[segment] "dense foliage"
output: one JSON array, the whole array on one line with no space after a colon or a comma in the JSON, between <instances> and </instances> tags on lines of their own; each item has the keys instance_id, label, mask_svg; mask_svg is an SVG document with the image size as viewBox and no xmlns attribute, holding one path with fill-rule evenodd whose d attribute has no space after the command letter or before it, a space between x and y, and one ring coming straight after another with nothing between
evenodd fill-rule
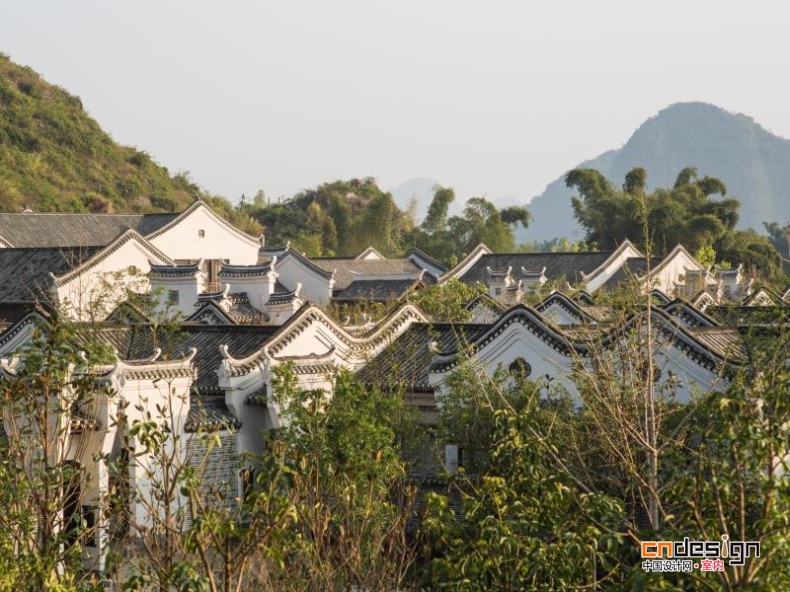
<instances>
[{"instance_id":1,"label":"dense foliage","mask_svg":"<svg viewBox=\"0 0 790 592\"><path fill-rule=\"evenodd\" d=\"M498 210L493 203L482 197L474 197L467 201L461 216L448 217L449 206L455 198L454 190L437 186L426 218L416 234L415 241L417 246L439 260L454 263L467 254L480 243L485 243L493 252L512 252L516 248L514 229L519 225L527 227L531 218L526 208L514 206Z\"/></svg>"},{"instance_id":2,"label":"dense foliage","mask_svg":"<svg viewBox=\"0 0 790 592\"><path fill-rule=\"evenodd\" d=\"M425 437L401 392L385 394L358 383L349 372L334 376L332 398L321 390L300 390L288 363L277 370L271 402L278 405L288 425L272 432L266 454L235 459L252 470L246 490L228 505L226 482L205 483L203 462L184 463L176 452L184 443L158 418L159 405L131 424L117 423L138 441L134 457L107 459L110 472L128 475L129 462L146 471L151 492L148 517L139 523L127 516L122 523L136 530L127 541L118 529L112 541L113 568L105 574L127 589L254 590L400 589L475 590L786 590L788 586L790 484L785 477L790 415L786 394L790 377L786 363L787 337L781 329L760 329L744 338L750 362L734 370L726 392L702 392L684 405L673 400L673 378L643 367L658 350L638 331L624 336L620 361L597 351L573 369L581 403L543 378L533 381L513 370L490 375L469 360L447 379L434 437L439 457L430 463L439 471L420 495L408 472L418 461L408 443ZM87 362L72 343L73 329L54 321L45 334L37 333L26 351L26 364L0 378L0 392L6 401L5 436L0 442L0 525L8 536L0 539L0 589L94 590L99 581L81 568L85 541L95 533L95 525L63 518L72 482L84 474L63 456L68 427L58 427L67 408L51 405L64 387L83 406L95 395L94 373L84 371ZM724 572L677 574L645 572L639 556L640 540L719 540L724 533L732 540L760 541L763 552L740 566L726 565ZM460 472L443 475L441 446L450 441L466 451ZM122 518L128 493L116 487L104 499L111 524ZM161 508L185 500L198 520L186 521L184 512L165 514ZM218 440L211 431L192 437ZM34 536L41 527L48 536Z\"/></svg>"},{"instance_id":3,"label":"dense foliage","mask_svg":"<svg viewBox=\"0 0 790 592\"><path fill-rule=\"evenodd\" d=\"M579 196L572 199L574 214L587 233L586 241L604 250L613 249L626 238L656 257L665 255L678 244L687 248L692 255L699 255L703 261L711 251L718 262L729 264L744 264L750 272L770 277L776 274L781 266L779 256L769 240L753 231L735 230L739 217L740 202L732 198L724 198L727 192L723 183L718 179L707 176L698 179L696 169L688 166L679 173L672 189L658 189L652 192L646 190L647 175L643 168L634 168L627 174L622 189L618 189L598 171L591 169L575 169L566 175L566 185L578 191Z\"/></svg>"},{"instance_id":4,"label":"dense foliage","mask_svg":"<svg viewBox=\"0 0 790 592\"><path fill-rule=\"evenodd\" d=\"M519 224L526 227L531 217L524 207L497 208L485 198L475 197L468 200L461 216L448 217L449 204L455 199L454 190L437 186L426 219L418 227L412 212L404 212L397 207L391 194L380 189L373 178L325 183L314 189L304 191L281 203L272 204L256 199L241 210L264 225L268 244L288 244L310 256L355 256L371 245L386 256L399 256L415 246L441 261L454 262L467 254L481 241L496 251L512 251L516 248L513 230Z\"/></svg>"}]
</instances>

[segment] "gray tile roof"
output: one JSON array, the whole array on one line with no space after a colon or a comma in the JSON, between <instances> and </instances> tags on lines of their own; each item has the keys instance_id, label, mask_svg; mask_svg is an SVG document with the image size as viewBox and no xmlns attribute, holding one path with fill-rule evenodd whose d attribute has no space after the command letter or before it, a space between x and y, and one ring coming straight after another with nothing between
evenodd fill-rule
<instances>
[{"instance_id":1,"label":"gray tile roof","mask_svg":"<svg viewBox=\"0 0 790 592\"><path fill-rule=\"evenodd\" d=\"M191 397L190 406L185 425L185 431L193 433L199 430L203 432L213 432L223 430L241 428L241 419L235 417L226 406L224 397Z\"/></svg>"},{"instance_id":2,"label":"gray tile roof","mask_svg":"<svg viewBox=\"0 0 790 592\"><path fill-rule=\"evenodd\" d=\"M222 291L218 293L200 294L198 302L194 305L199 309L187 319L200 322L201 313L202 315L209 307L227 318L230 323L239 324L259 324L266 320L266 315L252 305L246 292L233 293L226 296ZM219 302L226 300L228 308L227 312Z\"/></svg>"},{"instance_id":3,"label":"gray tile roof","mask_svg":"<svg viewBox=\"0 0 790 592\"><path fill-rule=\"evenodd\" d=\"M633 257L627 259L624 263L601 287L605 290L612 290L622 283L641 277L648 272L648 259L644 257ZM662 262L662 258L650 258L650 269L654 269Z\"/></svg>"},{"instance_id":4,"label":"gray tile roof","mask_svg":"<svg viewBox=\"0 0 790 592\"><path fill-rule=\"evenodd\" d=\"M605 252L573 253L527 253L505 254L486 254L481 256L470 269L459 278L464 282L471 283L478 281L484 282L487 275L487 267L493 270L504 271L511 267L513 278L517 280L522 277L521 267L529 271L541 271L545 266L545 275L548 280L566 280L572 284L580 282L582 278L581 273L590 274L609 258L613 252Z\"/></svg>"},{"instance_id":5,"label":"gray tile roof","mask_svg":"<svg viewBox=\"0 0 790 592\"><path fill-rule=\"evenodd\" d=\"M424 285L420 280L412 279L389 279L384 278L376 280L356 280L350 283L345 289L334 295L333 300L341 302L365 301L374 302L388 302L402 299L413 290Z\"/></svg>"},{"instance_id":6,"label":"gray tile roof","mask_svg":"<svg viewBox=\"0 0 790 592\"><path fill-rule=\"evenodd\" d=\"M230 278L249 277L257 277L265 275L271 272L271 264L247 265L233 265L226 263L222 263L218 276L222 278L226 277Z\"/></svg>"},{"instance_id":7,"label":"gray tile roof","mask_svg":"<svg viewBox=\"0 0 790 592\"><path fill-rule=\"evenodd\" d=\"M277 282L274 293L270 295L267 305L275 305L291 303L298 298L297 293L295 289L289 291Z\"/></svg>"},{"instance_id":8,"label":"gray tile roof","mask_svg":"<svg viewBox=\"0 0 790 592\"><path fill-rule=\"evenodd\" d=\"M0 236L11 243L15 247L58 247L105 246L127 230L132 229L145 236L158 230L178 217L180 213L146 214L92 214L70 213L0 213Z\"/></svg>"},{"instance_id":9,"label":"gray tile roof","mask_svg":"<svg viewBox=\"0 0 790 592\"><path fill-rule=\"evenodd\" d=\"M34 302L40 299L49 299L54 282L50 274L57 276L65 274L78 266L99 251L100 247L88 247L84 248L24 248L0 249L0 302L6 303L23 302Z\"/></svg>"},{"instance_id":10,"label":"gray tile roof","mask_svg":"<svg viewBox=\"0 0 790 592\"><path fill-rule=\"evenodd\" d=\"M151 277L170 277L174 278L179 277L193 277L200 269L200 262L196 262L192 264L176 265L159 265L151 263L149 275Z\"/></svg>"},{"instance_id":11,"label":"gray tile roof","mask_svg":"<svg viewBox=\"0 0 790 592\"><path fill-rule=\"evenodd\" d=\"M710 305L705 310L705 314L714 319L725 326L764 325L784 324L790 322L790 307L786 305L774 306L730 306Z\"/></svg>"},{"instance_id":12,"label":"gray tile roof","mask_svg":"<svg viewBox=\"0 0 790 592\"><path fill-rule=\"evenodd\" d=\"M699 342L703 344L713 353L725 360L732 361L741 361L748 359L748 353L744 344L741 332L735 328L713 327L697 327L688 329Z\"/></svg>"},{"instance_id":13,"label":"gray tile roof","mask_svg":"<svg viewBox=\"0 0 790 592\"><path fill-rule=\"evenodd\" d=\"M374 385L384 390L400 387L411 388L428 388L428 370L434 354L430 351L430 343L435 342L439 351L450 351L475 340L491 327L486 324L437 324L415 323L357 373L358 379L364 383Z\"/></svg>"},{"instance_id":14,"label":"gray tile roof","mask_svg":"<svg viewBox=\"0 0 790 592\"><path fill-rule=\"evenodd\" d=\"M423 269L411 260L403 259L371 260L364 260L341 258L315 258L310 260L320 268L328 272L336 270L334 287L335 291L345 290L359 276L371 276L404 275L408 274L418 278Z\"/></svg>"},{"instance_id":15,"label":"gray tile roof","mask_svg":"<svg viewBox=\"0 0 790 592\"><path fill-rule=\"evenodd\" d=\"M198 371L197 390L203 394L218 392L218 381L216 372L222 361L219 345L227 345L230 355L237 358L244 358L258 351L280 327L249 325L183 325L172 332L166 332L155 339L152 325L139 325L129 328L128 347L125 352L119 349L120 359L143 359L150 358L157 346L163 350L163 357L178 358L185 356L192 347L196 348L197 352L193 362ZM119 344L123 342L118 335L112 334L112 340Z\"/></svg>"}]
</instances>

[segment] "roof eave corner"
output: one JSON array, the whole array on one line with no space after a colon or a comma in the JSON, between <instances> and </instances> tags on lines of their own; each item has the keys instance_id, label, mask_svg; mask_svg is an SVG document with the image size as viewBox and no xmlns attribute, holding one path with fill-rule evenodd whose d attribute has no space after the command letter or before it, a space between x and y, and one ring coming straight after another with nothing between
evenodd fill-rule
<instances>
[{"instance_id":1,"label":"roof eave corner","mask_svg":"<svg viewBox=\"0 0 790 592\"><path fill-rule=\"evenodd\" d=\"M441 284L448 280L459 276L470 268L484 255L492 254L492 251L483 243L479 243L464 259L451 269L437 279L437 283Z\"/></svg>"}]
</instances>

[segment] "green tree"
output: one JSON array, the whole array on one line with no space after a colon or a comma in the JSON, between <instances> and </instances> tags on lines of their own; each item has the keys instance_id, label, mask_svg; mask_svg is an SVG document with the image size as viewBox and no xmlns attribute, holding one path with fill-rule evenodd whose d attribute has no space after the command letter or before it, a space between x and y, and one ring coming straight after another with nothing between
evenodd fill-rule
<instances>
[{"instance_id":1,"label":"green tree","mask_svg":"<svg viewBox=\"0 0 790 592\"><path fill-rule=\"evenodd\" d=\"M463 322L471 320L472 313L464 307L476 297L487 292L487 288L481 283L470 284L461 281L456 278L452 278L440 285L430 285L421 290L411 293L408 297L408 301L416 305L433 320L437 322Z\"/></svg>"},{"instance_id":2,"label":"green tree","mask_svg":"<svg viewBox=\"0 0 790 592\"><path fill-rule=\"evenodd\" d=\"M427 253L442 261L449 261L454 254L455 242L448 228L448 213L450 204L455 200L454 190L436 185L434 189L434 196L428 210L427 215L420 228L417 238L417 245Z\"/></svg>"},{"instance_id":3,"label":"green tree","mask_svg":"<svg viewBox=\"0 0 790 592\"><path fill-rule=\"evenodd\" d=\"M627 174L623 190L617 190L600 172L590 169L577 169L569 172L565 179L567 186L578 190L578 197L572 198L574 215L586 231L586 242L602 249L613 249L625 239L658 255L665 255L679 243L693 253L710 248L722 259L733 263L744 263L754 272L771 278L778 271L779 259L768 240L750 231L735 231L740 204L736 199L726 197L726 188L720 180L707 176L699 179L694 167L687 167L680 172L672 189L658 189L649 193L645 191L647 173L641 168L635 168ZM646 217L648 233L644 232L643 221Z\"/></svg>"},{"instance_id":4,"label":"green tree","mask_svg":"<svg viewBox=\"0 0 790 592\"><path fill-rule=\"evenodd\" d=\"M422 225L422 229L426 234L431 235L440 232L446 231L448 214L450 204L455 200L455 194L453 189L442 187L438 185L434 187L434 196L430 205L425 219Z\"/></svg>"},{"instance_id":5,"label":"green tree","mask_svg":"<svg viewBox=\"0 0 790 592\"><path fill-rule=\"evenodd\" d=\"M540 399L541 387L528 381L518 380L512 385L502 372L492 379L472 366L465 366L449 387L448 398L458 403L447 411L452 417L449 437L466 441L480 461L456 477L453 488L462 499L462 520L449 508L447 496L428 494L428 514L423 525L435 558L430 563L429 578L432 589L461 590L542 590L605 589L607 582L614 590L623 585L623 576L617 562L622 539L616 534L623 517L623 505L616 498L588 490L559 473L545 447L558 445L557 441L545 442L553 421ZM558 407L572 414L574 406L555 400ZM465 451L465 466L470 455Z\"/></svg>"},{"instance_id":6,"label":"green tree","mask_svg":"<svg viewBox=\"0 0 790 592\"><path fill-rule=\"evenodd\" d=\"M449 230L458 252L467 253L480 243L485 243L493 252L512 252L515 248L515 241L513 233L513 226L519 223L523 224L526 217L526 210L520 214L511 208L504 210L509 221L503 219L502 214L491 202L484 198L469 198L463 211L463 216L453 216L449 221Z\"/></svg>"},{"instance_id":7,"label":"green tree","mask_svg":"<svg viewBox=\"0 0 790 592\"><path fill-rule=\"evenodd\" d=\"M272 449L291 468L291 490L295 505L295 524L280 539L288 554L287 568L271 575L268 583L273 589L310 590L370 589L370 590L401 589L414 558L414 550L406 535L406 524L411 514L414 493L407 480L406 466L400 456L398 432L403 428L406 414L401 397L387 397L375 390L368 390L354 380L349 372L340 372L335 378L331 397L323 390L299 390L290 365L276 369L275 390L287 427L274 434Z\"/></svg>"},{"instance_id":8,"label":"green tree","mask_svg":"<svg viewBox=\"0 0 790 592\"><path fill-rule=\"evenodd\" d=\"M87 483L81 465L92 460L79 456L79 446L72 447L73 409L78 408L89 418L96 405L112 393L95 388L90 368L96 364L96 360L85 361L81 356L68 326L53 316L49 326L35 329L31 342L20 353L24 358L5 363L0 376L0 390L4 403L3 438L0 445L0 571L4 574L0 579L9 590L98 590L98 582L83 570L82 557L87 541L96 534L96 526L84 521L76 496Z\"/></svg>"}]
</instances>

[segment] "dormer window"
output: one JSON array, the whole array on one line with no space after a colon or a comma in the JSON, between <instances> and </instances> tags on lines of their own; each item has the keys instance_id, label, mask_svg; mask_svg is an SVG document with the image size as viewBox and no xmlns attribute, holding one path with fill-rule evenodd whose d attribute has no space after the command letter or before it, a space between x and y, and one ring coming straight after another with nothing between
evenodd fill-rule
<instances>
[{"instance_id":1,"label":"dormer window","mask_svg":"<svg viewBox=\"0 0 790 592\"><path fill-rule=\"evenodd\" d=\"M199 239L200 238L204 238L205 236L205 230L201 229L198 232Z\"/></svg>"}]
</instances>

